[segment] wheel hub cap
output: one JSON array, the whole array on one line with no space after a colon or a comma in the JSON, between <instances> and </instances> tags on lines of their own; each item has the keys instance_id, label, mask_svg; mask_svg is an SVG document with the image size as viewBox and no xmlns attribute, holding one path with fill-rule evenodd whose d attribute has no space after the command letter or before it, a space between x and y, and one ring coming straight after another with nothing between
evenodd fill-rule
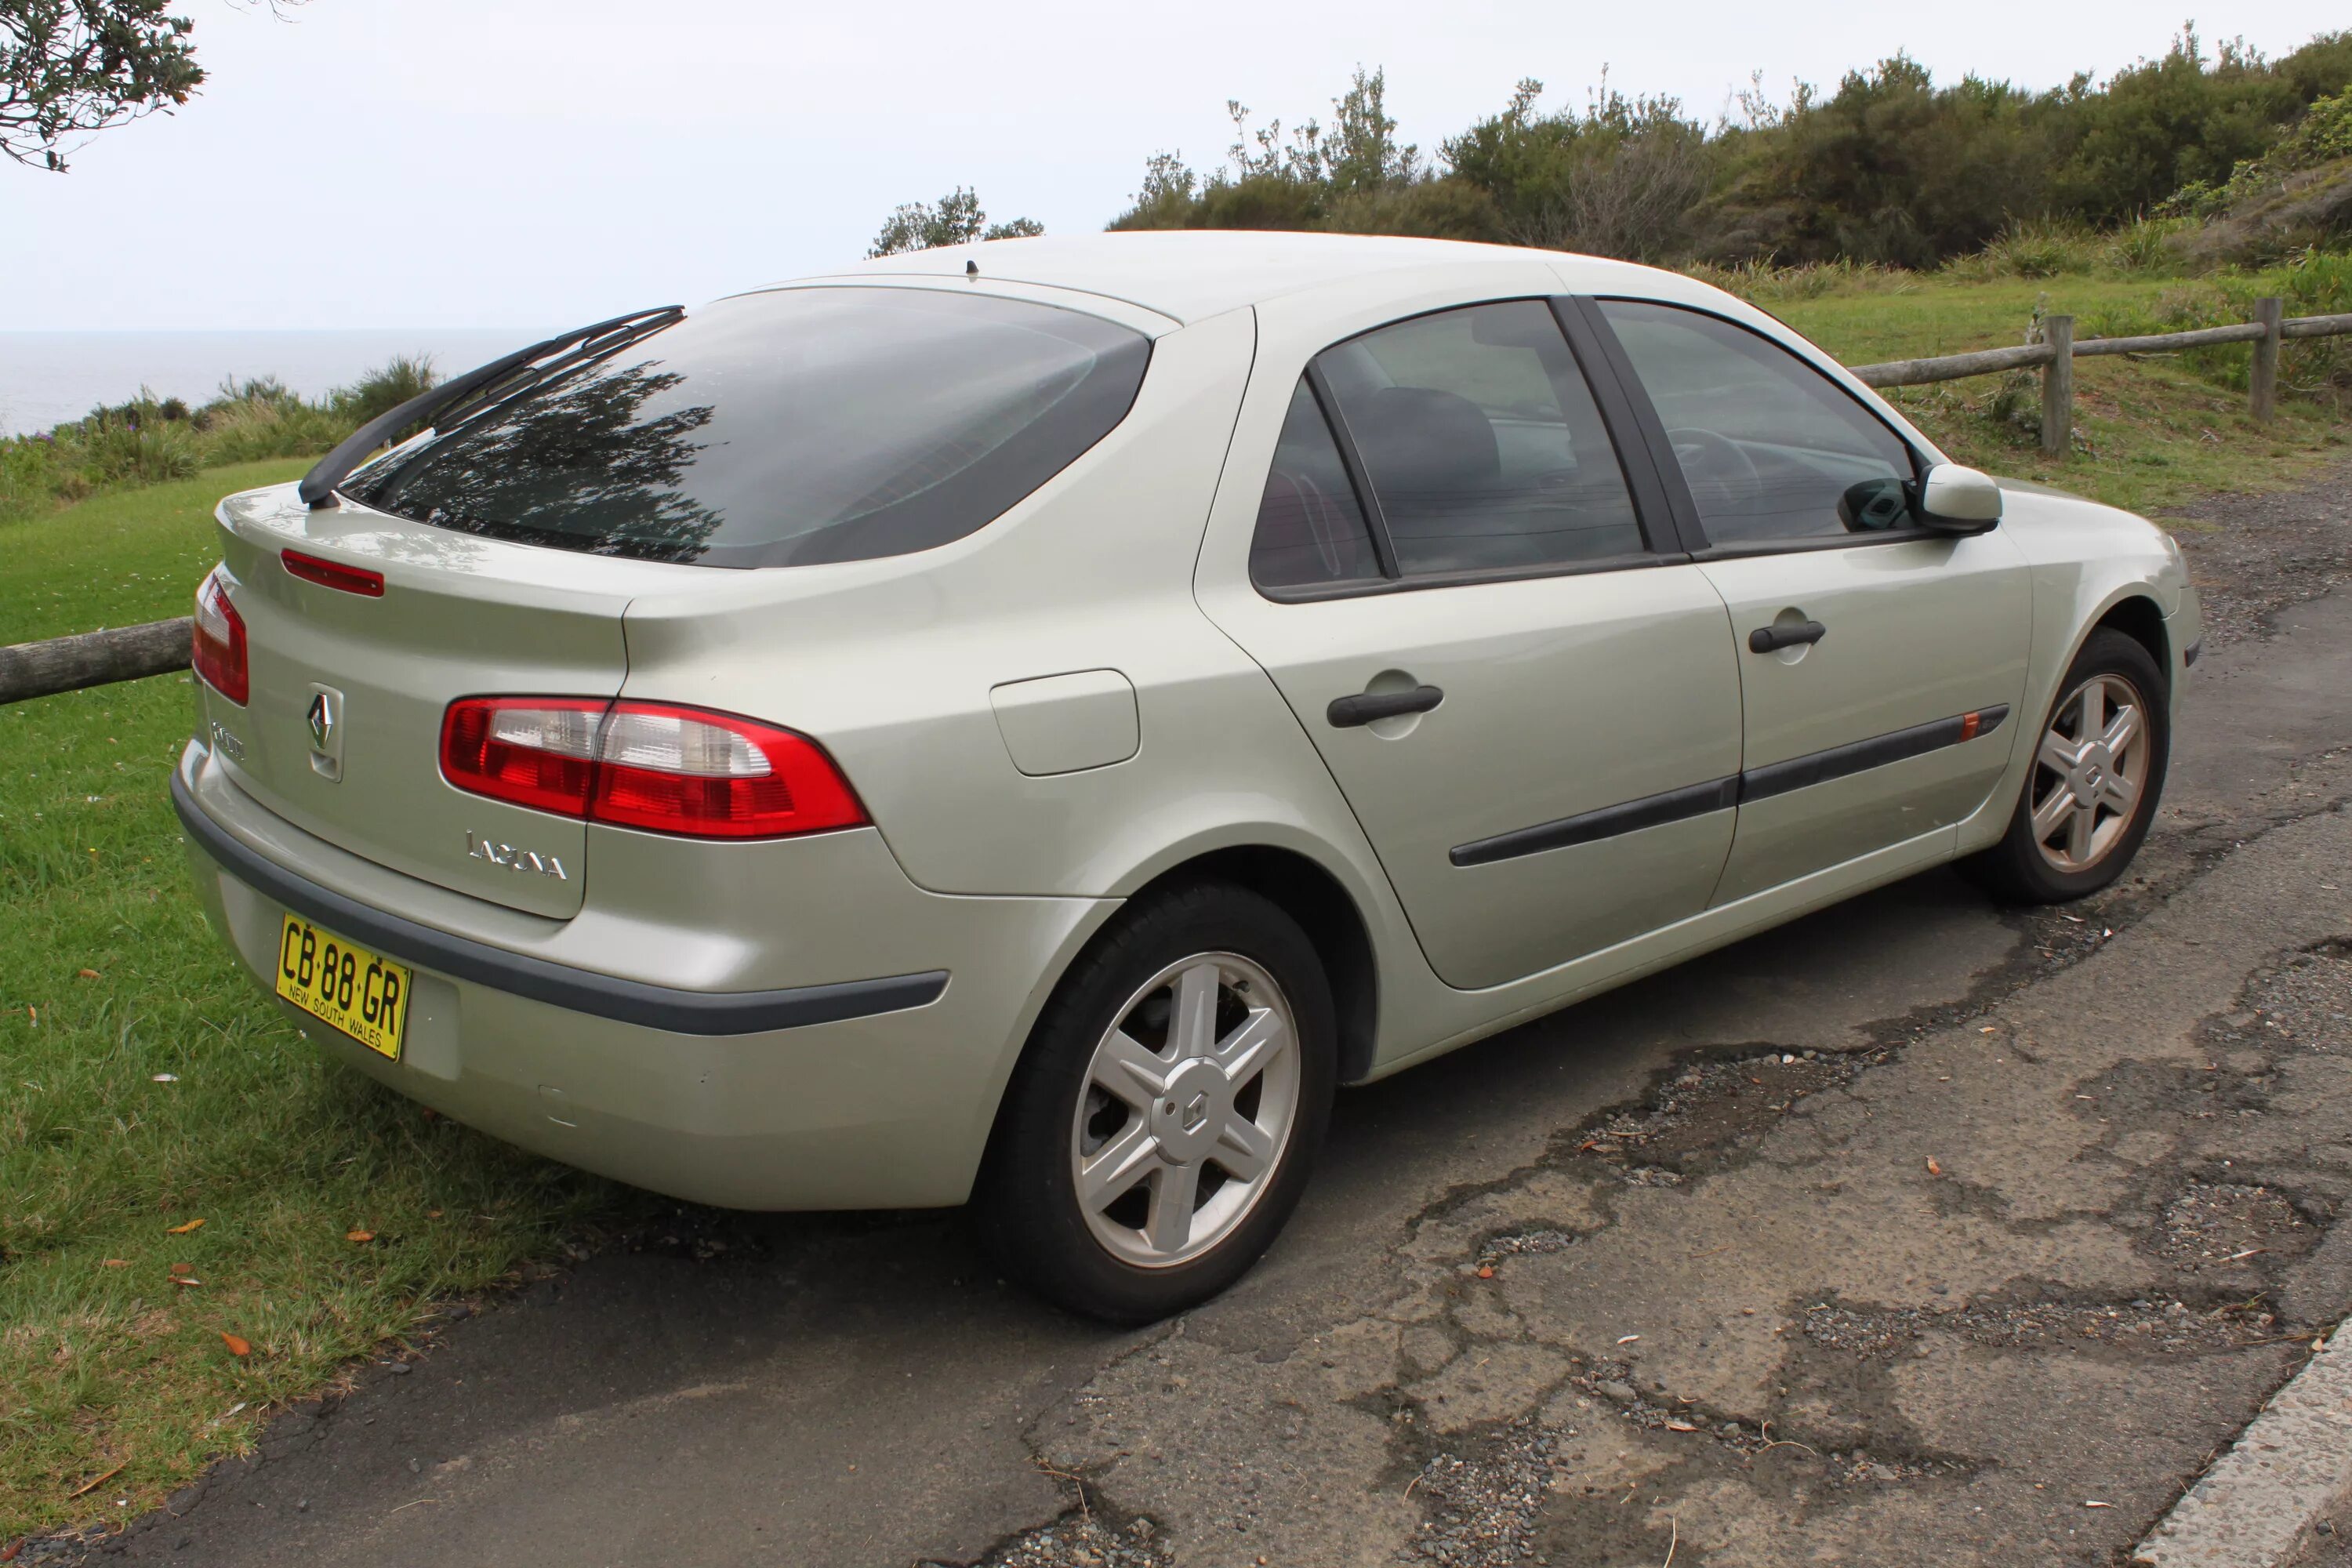
<instances>
[{"instance_id":1,"label":"wheel hub cap","mask_svg":"<svg viewBox=\"0 0 2352 1568\"><path fill-rule=\"evenodd\" d=\"M2058 705L2039 747L2032 789L2032 826L2038 851L2052 867L2067 873L2081 872L2105 859L2125 839L2140 809L2140 790L2147 776L2149 751L2145 704L2140 693L2122 677L2105 673L2083 682Z\"/></svg>"},{"instance_id":2,"label":"wheel hub cap","mask_svg":"<svg viewBox=\"0 0 2352 1568\"><path fill-rule=\"evenodd\" d=\"M1205 1156L1215 1143L1219 1128L1233 1110L1234 1090L1224 1073L1208 1058L1195 1058L1177 1068L1168 1081L1167 1090L1153 1107L1148 1122L1165 1156L1186 1164Z\"/></svg>"},{"instance_id":3,"label":"wheel hub cap","mask_svg":"<svg viewBox=\"0 0 2352 1568\"><path fill-rule=\"evenodd\" d=\"M1071 1175L1082 1214L1094 1238L1121 1261L1145 1268L1169 1268L1202 1255L1239 1227L1276 1176L1298 1109L1301 1068L1294 1019L1279 986L1265 968L1237 954L1202 953L1167 967L1129 997L1095 1048L1072 1127Z\"/></svg>"}]
</instances>

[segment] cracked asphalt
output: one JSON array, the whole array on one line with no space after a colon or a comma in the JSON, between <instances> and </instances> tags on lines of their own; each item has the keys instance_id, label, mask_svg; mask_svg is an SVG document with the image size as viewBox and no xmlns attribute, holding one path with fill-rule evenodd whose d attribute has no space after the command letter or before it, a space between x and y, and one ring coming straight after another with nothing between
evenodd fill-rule
<instances>
[{"instance_id":1,"label":"cracked asphalt","mask_svg":"<svg viewBox=\"0 0 2352 1568\"><path fill-rule=\"evenodd\" d=\"M2352 1301L2352 595L2329 594L2352 559L2351 470L2304 495L2215 504L2178 524L2215 611L2210 653L2195 671L2162 816L2132 879L2064 911L2000 911L1949 872L1922 876L1341 1099L1324 1167L1287 1236L1240 1287L1176 1322L1123 1334L1053 1314L995 1280L948 1215L741 1216L696 1210L435 1329L419 1354L278 1420L260 1446L99 1549L139 1562L327 1565L431 1559L509 1564L980 1563L1013 1568L1570 1564L1963 1563L2118 1563Z\"/></svg>"}]
</instances>

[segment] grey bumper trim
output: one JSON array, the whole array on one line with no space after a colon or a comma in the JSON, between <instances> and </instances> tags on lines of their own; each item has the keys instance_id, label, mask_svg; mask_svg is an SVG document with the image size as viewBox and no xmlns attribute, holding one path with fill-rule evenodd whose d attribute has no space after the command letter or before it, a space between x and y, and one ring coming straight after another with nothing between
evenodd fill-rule
<instances>
[{"instance_id":1,"label":"grey bumper trim","mask_svg":"<svg viewBox=\"0 0 2352 1568\"><path fill-rule=\"evenodd\" d=\"M244 845L203 812L177 768L171 778L172 802L190 838L228 873L275 902L392 956L456 977L566 1009L669 1032L702 1036L738 1035L831 1023L929 1005L943 994L950 976L943 971L787 989L734 993L706 993L659 986L568 966L447 933L364 905L285 868Z\"/></svg>"}]
</instances>

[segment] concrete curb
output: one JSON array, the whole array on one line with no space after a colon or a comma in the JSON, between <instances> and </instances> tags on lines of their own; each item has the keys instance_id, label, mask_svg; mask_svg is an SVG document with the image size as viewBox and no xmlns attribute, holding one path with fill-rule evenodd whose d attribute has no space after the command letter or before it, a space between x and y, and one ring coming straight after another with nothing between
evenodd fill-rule
<instances>
[{"instance_id":1,"label":"concrete curb","mask_svg":"<svg viewBox=\"0 0 2352 1568\"><path fill-rule=\"evenodd\" d=\"M2281 1568L2309 1543L2313 1522L2352 1492L2352 1352L2338 1331L2275 1396L2140 1545L2131 1561L2158 1568Z\"/></svg>"}]
</instances>

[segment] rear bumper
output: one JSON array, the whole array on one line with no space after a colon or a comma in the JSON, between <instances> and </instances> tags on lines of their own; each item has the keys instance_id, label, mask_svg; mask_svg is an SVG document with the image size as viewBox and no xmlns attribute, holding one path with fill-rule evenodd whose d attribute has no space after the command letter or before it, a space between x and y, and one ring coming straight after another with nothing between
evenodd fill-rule
<instances>
[{"instance_id":1,"label":"rear bumper","mask_svg":"<svg viewBox=\"0 0 2352 1568\"><path fill-rule=\"evenodd\" d=\"M286 1016L325 1053L472 1127L562 1162L688 1200L750 1209L922 1206L960 1203L969 1193L1003 1085L1050 981L1112 906L1101 900L947 898L914 888L878 845L830 847L824 901L801 913L835 934L814 942L745 929L766 923L714 899L709 930L596 916L593 905L570 922L546 922L463 900L506 943L453 928L451 893L361 863L269 815L213 769L203 746L192 742L172 783L200 897L215 927L267 991L282 914L290 910L415 967L406 1043L396 1064L281 1002ZM648 976L709 974L713 948L725 952L729 975L805 979L808 983L719 990L658 984ZM872 960L863 973L790 973L848 951ZM561 960L577 952L621 952L632 974ZM863 868L845 887L841 864ZM926 963L892 964L919 950Z\"/></svg>"}]
</instances>

